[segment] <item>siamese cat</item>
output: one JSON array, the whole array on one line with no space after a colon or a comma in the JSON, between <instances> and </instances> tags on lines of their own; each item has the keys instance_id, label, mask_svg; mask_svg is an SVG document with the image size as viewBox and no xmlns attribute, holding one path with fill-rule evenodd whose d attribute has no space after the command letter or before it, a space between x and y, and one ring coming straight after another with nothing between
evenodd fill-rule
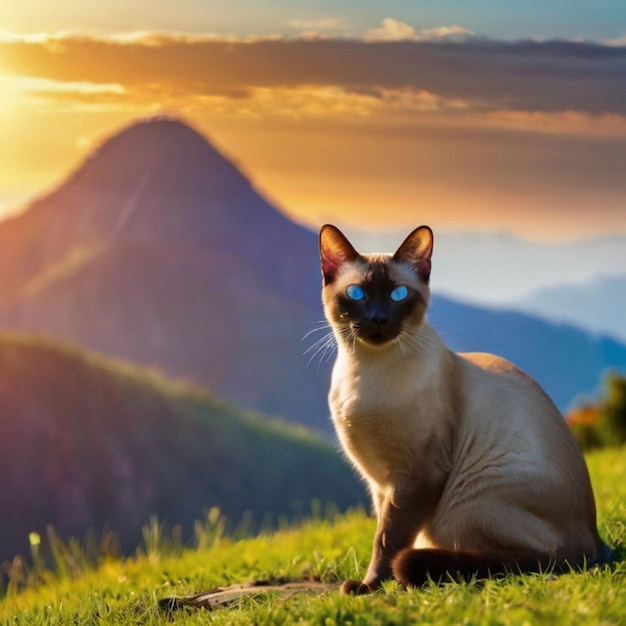
<instances>
[{"instance_id":1,"label":"siamese cat","mask_svg":"<svg viewBox=\"0 0 626 626\"><path fill-rule=\"evenodd\" d=\"M449 350L427 320L433 234L427 225L413 230L394 254L359 254L341 232L330 224L321 228L319 241L323 282L323 305L338 346L328 398L333 422L347 456L367 482L378 521L371 560L364 581L345 581L343 593L367 593L380 587L382 581L394 577L404 586L419 586L429 579L470 578L509 572L564 571L609 559L610 551L598 537L594 496L584 459L557 408L534 380L501 357L483 353L457 354Z\"/></svg>"}]
</instances>

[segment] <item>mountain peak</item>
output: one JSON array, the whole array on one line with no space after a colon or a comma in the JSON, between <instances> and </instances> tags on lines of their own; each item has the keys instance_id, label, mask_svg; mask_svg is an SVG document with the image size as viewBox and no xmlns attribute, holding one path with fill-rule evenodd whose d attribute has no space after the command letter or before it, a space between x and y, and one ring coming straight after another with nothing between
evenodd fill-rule
<instances>
[{"instance_id":1,"label":"mountain peak","mask_svg":"<svg viewBox=\"0 0 626 626\"><path fill-rule=\"evenodd\" d=\"M74 267L74 260L113 244L138 244L156 247L173 246L180 249L230 257L239 262L249 263L265 287L294 293L311 300L313 296L304 290L303 275L317 272L316 239L312 233L292 222L257 191L241 171L196 130L178 118L161 116L136 122L104 141L79 168L51 193L34 202L20 217L0 227L0 258L6 271L5 293L18 290L45 269ZM19 238L8 232L21 232ZM20 257L18 267L11 266Z\"/></svg>"},{"instance_id":2,"label":"mountain peak","mask_svg":"<svg viewBox=\"0 0 626 626\"><path fill-rule=\"evenodd\" d=\"M97 193L103 188L117 187L120 193L133 193L144 178L157 173L161 174L184 164L180 169L184 171L191 165L196 171L200 167L213 173L211 177L244 178L234 166L216 150L208 140L186 123L175 117L159 116L134 123L103 142L69 180L67 184L84 185L88 187L90 195Z\"/></svg>"},{"instance_id":3,"label":"mountain peak","mask_svg":"<svg viewBox=\"0 0 626 626\"><path fill-rule=\"evenodd\" d=\"M206 138L181 119L173 116L157 116L136 121L111 137L105 140L101 145L92 155L89 160L95 160L101 158L105 153L128 150L132 151L138 149L144 151L151 148L150 152L175 151L182 148L210 151L217 157L218 153Z\"/></svg>"},{"instance_id":4,"label":"mountain peak","mask_svg":"<svg viewBox=\"0 0 626 626\"><path fill-rule=\"evenodd\" d=\"M198 245L212 249L239 244L244 255L259 245L258 228L274 227L277 231L294 229L285 217L259 194L241 171L225 157L200 133L178 118L159 116L134 123L103 142L67 180L49 195L32 204L28 212L52 211L59 226L50 233L44 246L53 254L77 246L81 248L99 246L113 240L175 243L179 245ZM271 253L271 246L263 245L263 250Z\"/></svg>"}]
</instances>

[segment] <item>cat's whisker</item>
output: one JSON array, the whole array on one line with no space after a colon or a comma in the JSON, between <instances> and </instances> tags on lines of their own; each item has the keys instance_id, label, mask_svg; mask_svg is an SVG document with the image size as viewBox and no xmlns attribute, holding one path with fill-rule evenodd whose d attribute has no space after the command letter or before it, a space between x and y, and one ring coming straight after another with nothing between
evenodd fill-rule
<instances>
[{"instance_id":1,"label":"cat's whisker","mask_svg":"<svg viewBox=\"0 0 626 626\"><path fill-rule=\"evenodd\" d=\"M398 338L400 345L404 342L413 349L418 352L425 352L432 356L433 354L432 349L426 335L421 330L413 328L405 328Z\"/></svg>"},{"instance_id":2,"label":"cat's whisker","mask_svg":"<svg viewBox=\"0 0 626 626\"><path fill-rule=\"evenodd\" d=\"M318 326L306 332L301 341L305 341L310 336L317 332L326 330L331 329L331 325L325 320L319 320L321 321L311 322Z\"/></svg>"},{"instance_id":3,"label":"cat's whisker","mask_svg":"<svg viewBox=\"0 0 626 626\"><path fill-rule=\"evenodd\" d=\"M396 343L400 349L400 351L404 354L402 355L406 355L404 339L402 335L402 333L401 333L394 339L394 343Z\"/></svg>"},{"instance_id":4,"label":"cat's whisker","mask_svg":"<svg viewBox=\"0 0 626 626\"><path fill-rule=\"evenodd\" d=\"M324 345L317 350L309 359L307 363L308 368L314 360L319 357L318 364L318 372L320 367L324 362L329 360L330 357L334 351L332 345Z\"/></svg>"},{"instance_id":5,"label":"cat's whisker","mask_svg":"<svg viewBox=\"0 0 626 626\"><path fill-rule=\"evenodd\" d=\"M313 358L321 351L326 348L330 340L330 333L329 333L316 341L304 351L305 356L307 354L313 353L312 358Z\"/></svg>"},{"instance_id":6,"label":"cat's whisker","mask_svg":"<svg viewBox=\"0 0 626 626\"><path fill-rule=\"evenodd\" d=\"M326 360L328 360L333 353L336 347L336 340L332 330L327 332L304 351L304 355L312 353L307 363L307 367L319 356L319 362L318 367ZM319 322L320 326L306 333L302 340L304 340L316 332L321 331L327 331L332 327L326 322Z\"/></svg>"},{"instance_id":7,"label":"cat's whisker","mask_svg":"<svg viewBox=\"0 0 626 626\"><path fill-rule=\"evenodd\" d=\"M358 334L356 330L351 327L345 327L342 331L342 335L346 341L352 351L355 350L358 339Z\"/></svg>"},{"instance_id":8,"label":"cat's whisker","mask_svg":"<svg viewBox=\"0 0 626 626\"><path fill-rule=\"evenodd\" d=\"M319 338L310 346L304 351L304 354L308 354L312 352L317 352L320 348L324 346L329 342L334 342L334 336L332 331L328 332L320 338Z\"/></svg>"}]
</instances>

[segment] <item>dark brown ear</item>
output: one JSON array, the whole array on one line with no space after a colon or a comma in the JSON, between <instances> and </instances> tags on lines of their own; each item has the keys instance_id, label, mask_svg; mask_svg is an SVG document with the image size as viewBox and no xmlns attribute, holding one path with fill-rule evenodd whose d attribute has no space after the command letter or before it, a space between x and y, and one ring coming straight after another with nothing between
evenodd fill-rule
<instances>
[{"instance_id":1,"label":"dark brown ear","mask_svg":"<svg viewBox=\"0 0 626 626\"><path fill-rule=\"evenodd\" d=\"M340 268L344 263L352 261L359 257L359 253L354 248L343 234L334 225L326 224L321 228L319 238L319 247L320 253L322 274L324 279L324 284L332 283Z\"/></svg>"},{"instance_id":2,"label":"dark brown ear","mask_svg":"<svg viewBox=\"0 0 626 626\"><path fill-rule=\"evenodd\" d=\"M408 264L412 266L421 280L428 284L431 270L431 260L433 249L433 234L431 229L427 226L421 226L411 232L398 249L393 257L395 261Z\"/></svg>"}]
</instances>

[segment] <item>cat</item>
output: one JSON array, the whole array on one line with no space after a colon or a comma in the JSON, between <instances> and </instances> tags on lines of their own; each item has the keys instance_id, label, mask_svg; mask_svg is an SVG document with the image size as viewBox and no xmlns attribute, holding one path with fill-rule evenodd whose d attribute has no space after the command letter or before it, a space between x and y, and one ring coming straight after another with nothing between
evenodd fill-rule
<instances>
[{"instance_id":1,"label":"cat","mask_svg":"<svg viewBox=\"0 0 626 626\"><path fill-rule=\"evenodd\" d=\"M372 557L364 579L344 581L342 593L368 593L379 588L384 580L396 578L403 587L418 586L430 580L465 579L509 572L564 571L609 559L610 551L597 532L595 502L585 461L558 409L534 380L505 359L486 353L457 354L448 349L426 318L434 234L426 225L412 231L394 254L359 254L337 227L327 224L320 229L319 243L323 281L322 296L325 314L335 337L337 351L328 399L334 425L346 455L367 482L377 518Z\"/></svg>"}]
</instances>

